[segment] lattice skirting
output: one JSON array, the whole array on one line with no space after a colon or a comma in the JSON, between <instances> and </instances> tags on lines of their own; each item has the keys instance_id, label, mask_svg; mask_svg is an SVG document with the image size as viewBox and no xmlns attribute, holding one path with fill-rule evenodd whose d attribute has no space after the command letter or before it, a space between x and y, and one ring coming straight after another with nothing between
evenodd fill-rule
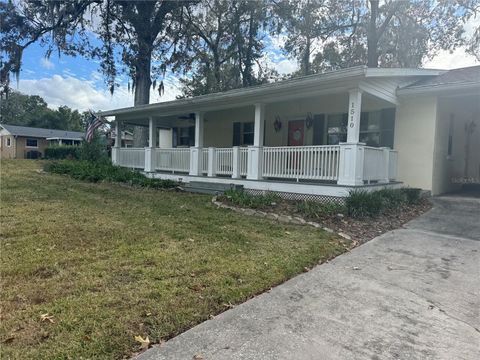
<instances>
[{"instance_id":1,"label":"lattice skirting","mask_svg":"<svg viewBox=\"0 0 480 360\"><path fill-rule=\"evenodd\" d=\"M312 201L322 203L329 203L344 204L344 198L340 197L323 195L305 194L286 192L270 191L250 189L244 189L245 192L252 195L264 195L268 193L273 193L279 196L283 199L287 200L302 201Z\"/></svg>"}]
</instances>

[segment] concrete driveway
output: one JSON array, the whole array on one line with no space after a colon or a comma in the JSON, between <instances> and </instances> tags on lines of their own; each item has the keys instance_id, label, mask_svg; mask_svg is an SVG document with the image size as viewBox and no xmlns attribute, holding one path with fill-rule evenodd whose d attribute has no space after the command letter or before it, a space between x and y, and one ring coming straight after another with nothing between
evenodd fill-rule
<instances>
[{"instance_id":1,"label":"concrete driveway","mask_svg":"<svg viewBox=\"0 0 480 360\"><path fill-rule=\"evenodd\" d=\"M154 347L139 356L137 360L184 359L290 359L480 359L480 199L443 197L434 199L435 207L430 212L401 229L387 233L309 272L296 277L272 290L193 328L159 347Z\"/></svg>"}]
</instances>

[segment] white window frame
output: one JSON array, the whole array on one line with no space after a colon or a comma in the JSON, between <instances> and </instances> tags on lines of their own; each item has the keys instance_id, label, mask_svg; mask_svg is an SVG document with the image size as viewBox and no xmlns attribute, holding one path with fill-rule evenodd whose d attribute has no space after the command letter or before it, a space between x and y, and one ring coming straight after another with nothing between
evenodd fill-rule
<instances>
[{"instance_id":1,"label":"white window frame","mask_svg":"<svg viewBox=\"0 0 480 360\"><path fill-rule=\"evenodd\" d=\"M34 138L26 138L25 141L25 147L28 148L37 149L38 147L38 139ZM36 142L36 146L31 146L27 145L28 141L29 140L35 140Z\"/></svg>"}]
</instances>

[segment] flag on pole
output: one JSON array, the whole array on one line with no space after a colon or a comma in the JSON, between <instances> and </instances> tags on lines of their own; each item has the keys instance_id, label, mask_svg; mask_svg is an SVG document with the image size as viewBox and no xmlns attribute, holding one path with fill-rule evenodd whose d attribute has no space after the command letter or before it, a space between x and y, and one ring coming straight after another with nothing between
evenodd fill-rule
<instances>
[{"instance_id":1,"label":"flag on pole","mask_svg":"<svg viewBox=\"0 0 480 360\"><path fill-rule=\"evenodd\" d=\"M85 139L87 142L91 142L91 139L92 141L94 135L94 131L101 126L105 124L105 119L100 116L96 114L91 110L89 110L90 115L91 115L89 120L87 123Z\"/></svg>"}]
</instances>

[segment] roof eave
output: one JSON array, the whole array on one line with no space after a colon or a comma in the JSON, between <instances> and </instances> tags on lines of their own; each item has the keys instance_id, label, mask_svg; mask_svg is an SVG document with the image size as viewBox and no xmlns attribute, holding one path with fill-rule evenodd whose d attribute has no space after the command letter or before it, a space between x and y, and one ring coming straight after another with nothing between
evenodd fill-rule
<instances>
[{"instance_id":1,"label":"roof eave","mask_svg":"<svg viewBox=\"0 0 480 360\"><path fill-rule=\"evenodd\" d=\"M480 84L477 82L468 82L470 83L449 84L445 84L422 86L410 87L399 89L397 91L397 95L400 96L415 95L440 93L456 91L470 91L468 90L476 91L474 90L480 91Z\"/></svg>"}]
</instances>

